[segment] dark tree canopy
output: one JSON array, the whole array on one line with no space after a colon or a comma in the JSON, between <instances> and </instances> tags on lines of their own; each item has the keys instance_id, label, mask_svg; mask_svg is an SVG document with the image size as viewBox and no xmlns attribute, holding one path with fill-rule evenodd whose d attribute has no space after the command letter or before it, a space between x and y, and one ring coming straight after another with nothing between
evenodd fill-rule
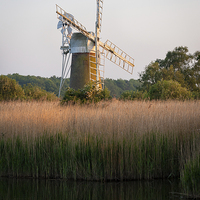
<instances>
[{"instance_id":1,"label":"dark tree canopy","mask_svg":"<svg viewBox=\"0 0 200 200\"><path fill-rule=\"evenodd\" d=\"M140 80L142 84L142 89L145 90L149 91L152 85L156 84L158 81L167 80L172 80L178 82L181 86L186 88L190 91L194 91L199 92L200 90L200 52L196 51L193 55L188 52L188 48L186 47L176 47L173 51L169 51L166 55L165 59L157 59L155 62L151 62L140 75Z\"/></svg>"},{"instance_id":2,"label":"dark tree canopy","mask_svg":"<svg viewBox=\"0 0 200 200\"><path fill-rule=\"evenodd\" d=\"M15 80L3 75L1 75L0 78L0 101L20 100L47 100L51 101L56 100L58 99L54 93L47 92L47 91L42 89L38 86L34 86L29 83L26 86L25 83L23 88Z\"/></svg>"},{"instance_id":3,"label":"dark tree canopy","mask_svg":"<svg viewBox=\"0 0 200 200\"><path fill-rule=\"evenodd\" d=\"M9 74L8 77L14 79L23 87L24 85L26 86L29 84L40 87L42 89L47 91L48 92L52 92L57 95L58 95L59 88L60 84L60 77L53 76L49 78L45 78L37 76L24 76L17 74ZM137 80L132 79L128 80L124 80L120 79L116 80L110 79L105 79L105 85L111 93L111 96L114 96L118 98L123 92L127 90L131 90L136 91L139 87L141 85L139 81ZM67 88L69 87L69 79L66 79L62 90L61 92L61 96L64 96L65 93Z\"/></svg>"},{"instance_id":4,"label":"dark tree canopy","mask_svg":"<svg viewBox=\"0 0 200 200\"><path fill-rule=\"evenodd\" d=\"M6 76L1 75L0 78L0 101L5 100L5 101L14 100L23 99L24 97L24 92L20 85L16 82L16 80L11 79Z\"/></svg>"}]
</instances>

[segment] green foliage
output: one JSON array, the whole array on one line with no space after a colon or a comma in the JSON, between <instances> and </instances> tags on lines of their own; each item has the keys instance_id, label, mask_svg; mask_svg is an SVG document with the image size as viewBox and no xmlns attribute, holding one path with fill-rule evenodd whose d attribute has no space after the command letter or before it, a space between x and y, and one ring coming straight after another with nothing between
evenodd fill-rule
<instances>
[{"instance_id":1,"label":"green foliage","mask_svg":"<svg viewBox=\"0 0 200 200\"><path fill-rule=\"evenodd\" d=\"M188 48L186 47L176 47L173 51L169 51L166 55L165 59L158 59L154 62L151 62L145 69L145 71L140 74L140 81L142 84L142 89L145 90L149 91L152 85L156 84L158 81L167 80L171 80L176 81L181 84L182 87L185 87L192 92L194 91L199 92L200 92L200 52L198 51L196 52L192 55L188 53Z\"/></svg>"},{"instance_id":2,"label":"green foliage","mask_svg":"<svg viewBox=\"0 0 200 200\"><path fill-rule=\"evenodd\" d=\"M0 78L0 101L5 100L3 101L13 100L24 99L24 92L20 85L15 81L17 80L13 80L9 78L6 76L1 75Z\"/></svg>"},{"instance_id":3,"label":"green foliage","mask_svg":"<svg viewBox=\"0 0 200 200\"><path fill-rule=\"evenodd\" d=\"M98 102L102 100L107 100L111 99L110 92L106 87L104 90L97 88L96 84L91 82L92 83L87 84L83 89L75 90L71 88L67 88L67 90L63 98L62 103L62 104L70 102L75 103L90 103L94 102L94 103Z\"/></svg>"},{"instance_id":4,"label":"green foliage","mask_svg":"<svg viewBox=\"0 0 200 200\"><path fill-rule=\"evenodd\" d=\"M58 99L54 93L50 93L44 90L37 86L34 86L29 83L28 85L24 85L23 89L15 80L2 75L0 77L0 101L19 100L46 100L50 101Z\"/></svg>"},{"instance_id":5,"label":"green foliage","mask_svg":"<svg viewBox=\"0 0 200 200\"><path fill-rule=\"evenodd\" d=\"M128 80L124 80L120 79L117 80L109 79L108 78L104 80L105 86L111 91L110 93L112 97L114 97L119 98L121 94L125 91L136 91L140 86L141 85L139 81L137 80L132 79Z\"/></svg>"},{"instance_id":6,"label":"green foliage","mask_svg":"<svg viewBox=\"0 0 200 200\"><path fill-rule=\"evenodd\" d=\"M162 68L164 68L162 67L168 68L172 65L175 69L180 70L184 68L185 67L189 67L187 66L191 63L191 59L193 59L193 57L192 55L188 53L188 48L186 47L181 46L179 47L174 47L176 48L172 51L167 52L166 56L164 60L157 60L160 64Z\"/></svg>"},{"instance_id":7,"label":"green foliage","mask_svg":"<svg viewBox=\"0 0 200 200\"><path fill-rule=\"evenodd\" d=\"M200 192L200 181L199 183L200 177L200 157L198 156L196 156L196 157L187 162L185 165L181 175L181 182L183 186L187 193L191 193L196 195L197 193L199 196Z\"/></svg>"},{"instance_id":8,"label":"green foliage","mask_svg":"<svg viewBox=\"0 0 200 200\"><path fill-rule=\"evenodd\" d=\"M159 79L160 81L160 68L158 63L156 62L151 62L145 69L145 71L140 74L140 80L142 83L142 88L143 90L147 90L147 91L149 90L151 85L155 84Z\"/></svg>"},{"instance_id":9,"label":"green foliage","mask_svg":"<svg viewBox=\"0 0 200 200\"><path fill-rule=\"evenodd\" d=\"M192 95L194 99L199 100L200 98L200 92L195 91L191 93L193 94Z\"/></svg>"},{"instance_id":10,"label":"green foliage","mask_svg":"<svg viewBox=\"0 0 200 200\"><path fill-rule=\"evenodd\" d=\"M56 95L53 93L48 92L44 90L37 86L34 86L29 83L28 85L24 85L24 89L25 95L27 100L45 100L52 101L57 99Z\"/></svg>"},{"instance_id":11,"label":"green foliage","mask_svg":"<svg viewBox=\"0 0 200 200\"><path fill-rule=\"evenodd\" d=\"M190 99L192 98L192 94L191 93L188 89L180 86L182 85L177 82L172 80L164 80L160 81L159 81L155 84L151 86L149 92L149 96L151 100L154 99L166 100L169 99L175 99L179 100Z\"/></svg>"},{"instance_id":12,"label":"green foliage","mask_svg":"<svg viewBox=\"0 0 200 200\"><path fill-rule=\"evenodd\" d=\"M56 94L58 97L58 93L60 84L60 77L53 76L49 78L45 78L37 76L24 76L17 74L8 74L7 76L10 78L14 79L23 87L24 85L28 85L30 83L35 86L39 86L42 89L47 91L48 92L52 92ZM110 95L117 98L126 90L131 90L136 91L140 86L141 85L139 81L137 80L132 79L128 80L124 80L120 79L117 80L109 79L108 78L104 80L105 85L108 89L110 91ZM66 78L64 83L63 88L61 91L61 96L63 97L69 86L70 79L68 78Z\"/></svg>"},{"instance_id":13,"label":"green foliage","mask_svg":"<svg viewBox=\"0 0 200 200\"><path fill-rule=\"evenodd\" d=\"M149 99L148 94L146 91L140 91L136 90L138 91L127 91L123 92L120 96L120 100L147 100Z\"/></svg>"},{"instance_id":14,"label":"green foliage","mask_svg":"<svg viewBox=\"0 0 200 200\"><path fill-rule=\"evenodd\" d=\"M38 76L33 76L27 75L29 76L23 76L16 73L17 74L8 74L7 76L10 78L14 79L18 82L21 87L25 87L23 86L26 85L30 84L34 86L37 86L46 91L52 93L52 92L58 95L60 83L60 77L53 76L49 78L45 78ZM63 90L61 92L61 96L64 96L65 90L65 88L69 87L69 79L66 79L63 86Z\"/></svg>"},{"instance_id":15,"label":"green foliage","mask_svg":"<svg viewBox=\"0 0 200 200\"><path fill-rule=\"evenodd\" d=\"M165 100L169 99L180 100L194 99L192 98L198 99L199 97L199 93L197 92L190 92L187 88L180 86L182 85L177 82L172 80L160 80L162 81L158 81L149 88L149 92L145 91L126 91L121 94L120 99L123 100L155 100L153 99L160 100Z\"/></svg>"}]
</instances>

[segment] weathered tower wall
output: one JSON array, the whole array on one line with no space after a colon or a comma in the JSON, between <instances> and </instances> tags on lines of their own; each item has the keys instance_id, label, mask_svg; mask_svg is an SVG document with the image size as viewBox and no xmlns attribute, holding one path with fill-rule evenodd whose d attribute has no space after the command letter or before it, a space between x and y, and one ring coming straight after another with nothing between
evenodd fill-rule
<instances>
[{"instance_id":1,"label":"weathered tower wall","mask_svg":"<svg viewBox=\"0 0 200 200\"><path fill-rule=\"evenodd\" d=\"M87 84L90 80L89 57L89 53L91 50L95 50L95 44L81 33L74 33L72 36L70 43L72 56L71 70L70 83L70 87L76 90L79 89L83 88L85 84Z\"/></svg>"}]
</instances>

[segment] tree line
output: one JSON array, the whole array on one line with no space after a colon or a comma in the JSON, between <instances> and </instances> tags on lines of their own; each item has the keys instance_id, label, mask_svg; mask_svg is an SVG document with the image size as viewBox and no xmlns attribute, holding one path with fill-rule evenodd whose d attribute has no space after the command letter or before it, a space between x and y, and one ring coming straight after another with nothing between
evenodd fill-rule
<instances>
[{"instance_id":1,"label":"tree line","mask_svg":"<svg viewBox=\"0 0 200 200\"><path fill-rule=\"evenodd\" d=\"M139 91L132 91L124 92L121 96L122 99L159 99L163 100L170 99L200 99L200 51L196 51L194 54L190 54L187 47L180 46L171 51L167 52L165 59L157 59L146 66L144 71L140 73L140 77L139 80L141 84Z\"/></svg>"},{"instance_id":2,"label":"tree line","mask_svg":"<svg viewBox=\"0 0 200 200\"><path fill-rule=\"evenodd\" d=\"M124 80L120 79L116 80L110 79L105 79L104 83L107 91L111 97L114 97L126 100L145 99L151 100L154 99L166 100L169 99L177 99L181 100L190 99L200 99L200 51L196 51L194 54L190 54L187 47L180 46L171 51L167 52L165 59L157 59L146 66L144 71L139 74L140 78L137 80L132 79L128 80ZM11 84L10 89L14 87L16 91L19 91L19 95L23 94L28 98L32 98L35 94L35 98L40 98L37 96L49 96L54 95L58 96L59 87L60 83L60 77L53 76L49 78L45 78L37 76L24 76L17 74L8 74L6 77L16 82ZM67 95L71 94L75 95L77 93L74 91L69 89L69 79L66 79L61 94L63 98L67 92ZM8 80L5 82L5 76L1 76L0 85L0 92L5 91L5 87L9 88L7 84ZM86 94L80 90L77 94L79 96L83 96ZM84 90L88 92L88 85ZM4 86L1 85L3 84L2 80L4 80ZM91 93L94 94L95 92Z\"/></svg>"},{"instance_id":3,"label":"tree line","mask_svg":"<svg viewBox=\"0 0 200 200\"><path fill-rule=\"evenodd\" d=\"M29 76L23 76L16 73L14 74L8 74L7 77L11 78L17 81L22 88L25 85L31 84L31 85L40 87L42 89L55 94L58 96L59 89L60 83L60 77L53 76L49 78L46 78L38 76L33 76L27 75ZM104 80L105 87L110 91L110 95L113 97L119 98L121 94L125 91L136 91L140 86L141 85L139 81L137 80L132 79L128 80L117 79L117 80L107 78L107 79ZM69 82L70 82L69 78L67 78L64 83L63 88L61 92L61 96L63 97L69 86Z\"/></svg>"},{"instance_id":4,"label":"tree line","mask_svg":"<svg viewBox=\"0 0 200 200\"><path fill-rule=\"evenodd\" d=\"M0 75L0 101L20 100L46 100L51 101L56 100L58 99L56 95L54 93L48 92L47 91L40 88L39 86L33 85L29 83L26 85L24 84L22 88L16 81L17 80L15 80L3 75Z\"/></svg>"}]
</instances>

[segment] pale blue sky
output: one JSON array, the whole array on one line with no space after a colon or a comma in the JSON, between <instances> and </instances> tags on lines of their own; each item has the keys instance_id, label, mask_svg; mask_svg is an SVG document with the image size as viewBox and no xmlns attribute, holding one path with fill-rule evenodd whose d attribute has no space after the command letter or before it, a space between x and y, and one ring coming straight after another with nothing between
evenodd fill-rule
<instances>
[{"instance_id":1,"label":"pale blue sky","mask_svg":"<svg viewBox=\"0 0 200 200\"><path fill-rule=\"evenodd\" d=\"M120 79L119 78L125 79L138 78L138 73L142 72L148 64L158 58L164 58L167 52L172 50L178 46L188 46L190 54L200 50L200 0L143 0L139 1L133 0L104 0L103 17L101 39L102 43L108 39L114 43L123 50L135 59L135 64L134 73L132 76L106 59L105 74L106 78ZM57 4L70 13L90 31L94 31L94 27L96 15L96 0L22 0L0 0L0 74L17 73L24 75L33 75L45 77L49 77L55 75L60 77L61 71L61 54L60 50L61 40L61 35L60 31L56 29L58 22L55 11L55 4Z\"/></svg>"}]
</instances>

